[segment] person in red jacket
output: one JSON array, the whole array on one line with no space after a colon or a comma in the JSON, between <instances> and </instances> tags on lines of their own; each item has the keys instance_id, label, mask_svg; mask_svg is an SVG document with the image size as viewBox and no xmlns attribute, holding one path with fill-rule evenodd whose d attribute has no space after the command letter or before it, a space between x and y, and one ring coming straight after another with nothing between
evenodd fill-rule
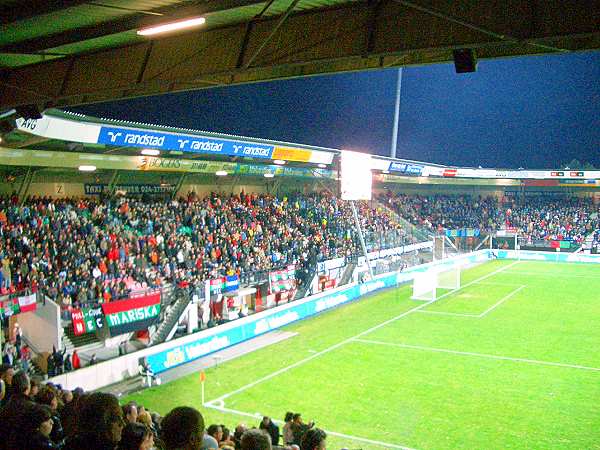
<instances>
[{"instance_id":1,"label":"person in red jacket","mask_svg":"<svg viewBox=\"0 0 600 450\"><path fill-rule=\"evenodd\" d=\"M74 350L71 358L72 366L73 370L76 370L80 368L81 366L81 362L76 350Z\"/></svg>"}]
</instances>

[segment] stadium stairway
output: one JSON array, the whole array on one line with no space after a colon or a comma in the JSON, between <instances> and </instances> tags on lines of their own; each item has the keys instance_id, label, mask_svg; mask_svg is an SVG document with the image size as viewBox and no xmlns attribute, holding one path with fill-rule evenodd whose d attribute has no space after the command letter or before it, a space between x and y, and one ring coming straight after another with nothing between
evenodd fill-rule
<instances>
[{"instance_id":1,"label":"stadium stairway","mask_svg":"<svg viewBox=\"0 0 600 450\"><path fill-rule=\"evenodd\" d=\"M433 238L433 234L424 228L422 227L418 227L408 221L399 215L396 211L380 201L376 200L373 200L374 206L381 208L388 212L394 220L400 224L406 232L410 234L416 238L418 242L431 241Z\"/></svg>"},{"instance_id":2,"label":"stadium stairway","mask_svg":"<svg viewBox=\"0 0 600 450\"><path fill-rule=\"evenodd\" d=\"M352 276L357 265L353 262L349 262L346 266L344 270L344 272L338 284L338 286L342 286L349 283L352 279Z\"/></svg>"},{"instance_id":3,"label":"stadium stairway","mask_svg":"<svg viewBox=\"0 0 600 450\"><path fill-rule=\"evenodd\" d=\"M185 313L187 308L191 301L192 297L187 291L181 290L176 301L156 330L156 331L150 338L149 346L150 346L170 340L173 336L180 318Z\"/></svg>"},{"instance_id":4,"label":"stadium stairway","mask_svg":"<svg viewBox=\"0 0 600 450\"><path fill-rule=\"evenodd\" d=\"M76 347L78 351L102 347L102 342L97 338L95 334L91 333L87 333L82 335L77 336L74 334L73 325L68 326L63 328L63 345L66 350L68 354L71 354Z\"/></svg>"}]
</instances>

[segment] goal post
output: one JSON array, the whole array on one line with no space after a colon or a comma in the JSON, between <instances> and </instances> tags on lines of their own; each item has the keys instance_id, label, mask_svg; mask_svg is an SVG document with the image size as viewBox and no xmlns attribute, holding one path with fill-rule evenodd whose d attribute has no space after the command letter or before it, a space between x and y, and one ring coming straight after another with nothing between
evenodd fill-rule
<instances>
[{"instance_id":1,"label":"goal post","mask_svg":"<svg viewBox=\"0 0 600 450\"><path fill-rule=\"evenodd\" d=\"M423 272L416 272L413 281L413 290L411 298L415 300L433 301L437 299L441 293L440 290L446 291L449 290L456 290L460 288L460 267L456 266L448 269L437 268L433 268Z\"/></svg>"}]
</instances>

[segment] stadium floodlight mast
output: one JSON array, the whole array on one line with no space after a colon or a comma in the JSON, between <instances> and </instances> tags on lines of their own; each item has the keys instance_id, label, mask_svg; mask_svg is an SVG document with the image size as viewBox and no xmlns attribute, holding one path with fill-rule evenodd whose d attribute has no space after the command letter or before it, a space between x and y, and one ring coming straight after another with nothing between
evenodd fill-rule
<instances>
[{"instance_id":1,"label":"stadium floodlight mast","mask_svg":"<svg viewBox=\"0 0 600 450\"><path fill-rule=\"evenodd\" d=\"M141 29L137 31L137 34L143 36L150 36L186 29L203 25L207 20L203 17L197 17L193 18L190 18L183 20L167 23L146 28Z\"/></svg>"}]
</instances>

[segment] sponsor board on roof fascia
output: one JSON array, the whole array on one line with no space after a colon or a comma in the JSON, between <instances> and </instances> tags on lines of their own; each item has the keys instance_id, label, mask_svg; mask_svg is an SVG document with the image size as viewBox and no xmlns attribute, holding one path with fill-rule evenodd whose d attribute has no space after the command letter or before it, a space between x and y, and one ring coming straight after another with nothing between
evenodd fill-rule
<instances>
[{"instance_id":1,"label":"sponsor board on roof fascia","mask_svg":"<svg viewBox=\"0 0 600 450\"><path fill-rule=\"evenodd\" d=\"M247 141L224 139L207 136L191 135L131 128L125 127L117 127L76 121L44 115L41 119L17 119L17 129L35 135L52 139L84 143L93 143L128 147L149 148L155 148L161 150L174 150L192 153L218 154L230 156L242 156L263 159L282 159L288 161L308 162L318 164L331 164L333 159L333 153L292 147L286 147Z\"/></svg>"},{"instance_id":2,"label":"sponsor board on roof fascia","mask_svg":"<svg viewBox=\"0 0 600 450\"><path fill-rule=\"evenodd\" d=\"M28 150L0 148L0 164L7 165L76 168L83 164L92 164L101 169L131 170L163 172L182 172L214 174L217 170L223 170L244 175L261 175L268 172L283 176L312 177L316 174L326 178L333 178L333 171L325 169L314 169L267 165L269 166L223 162L139 156L127 156L34 150Z\"/></svg>"}]
</instances>

